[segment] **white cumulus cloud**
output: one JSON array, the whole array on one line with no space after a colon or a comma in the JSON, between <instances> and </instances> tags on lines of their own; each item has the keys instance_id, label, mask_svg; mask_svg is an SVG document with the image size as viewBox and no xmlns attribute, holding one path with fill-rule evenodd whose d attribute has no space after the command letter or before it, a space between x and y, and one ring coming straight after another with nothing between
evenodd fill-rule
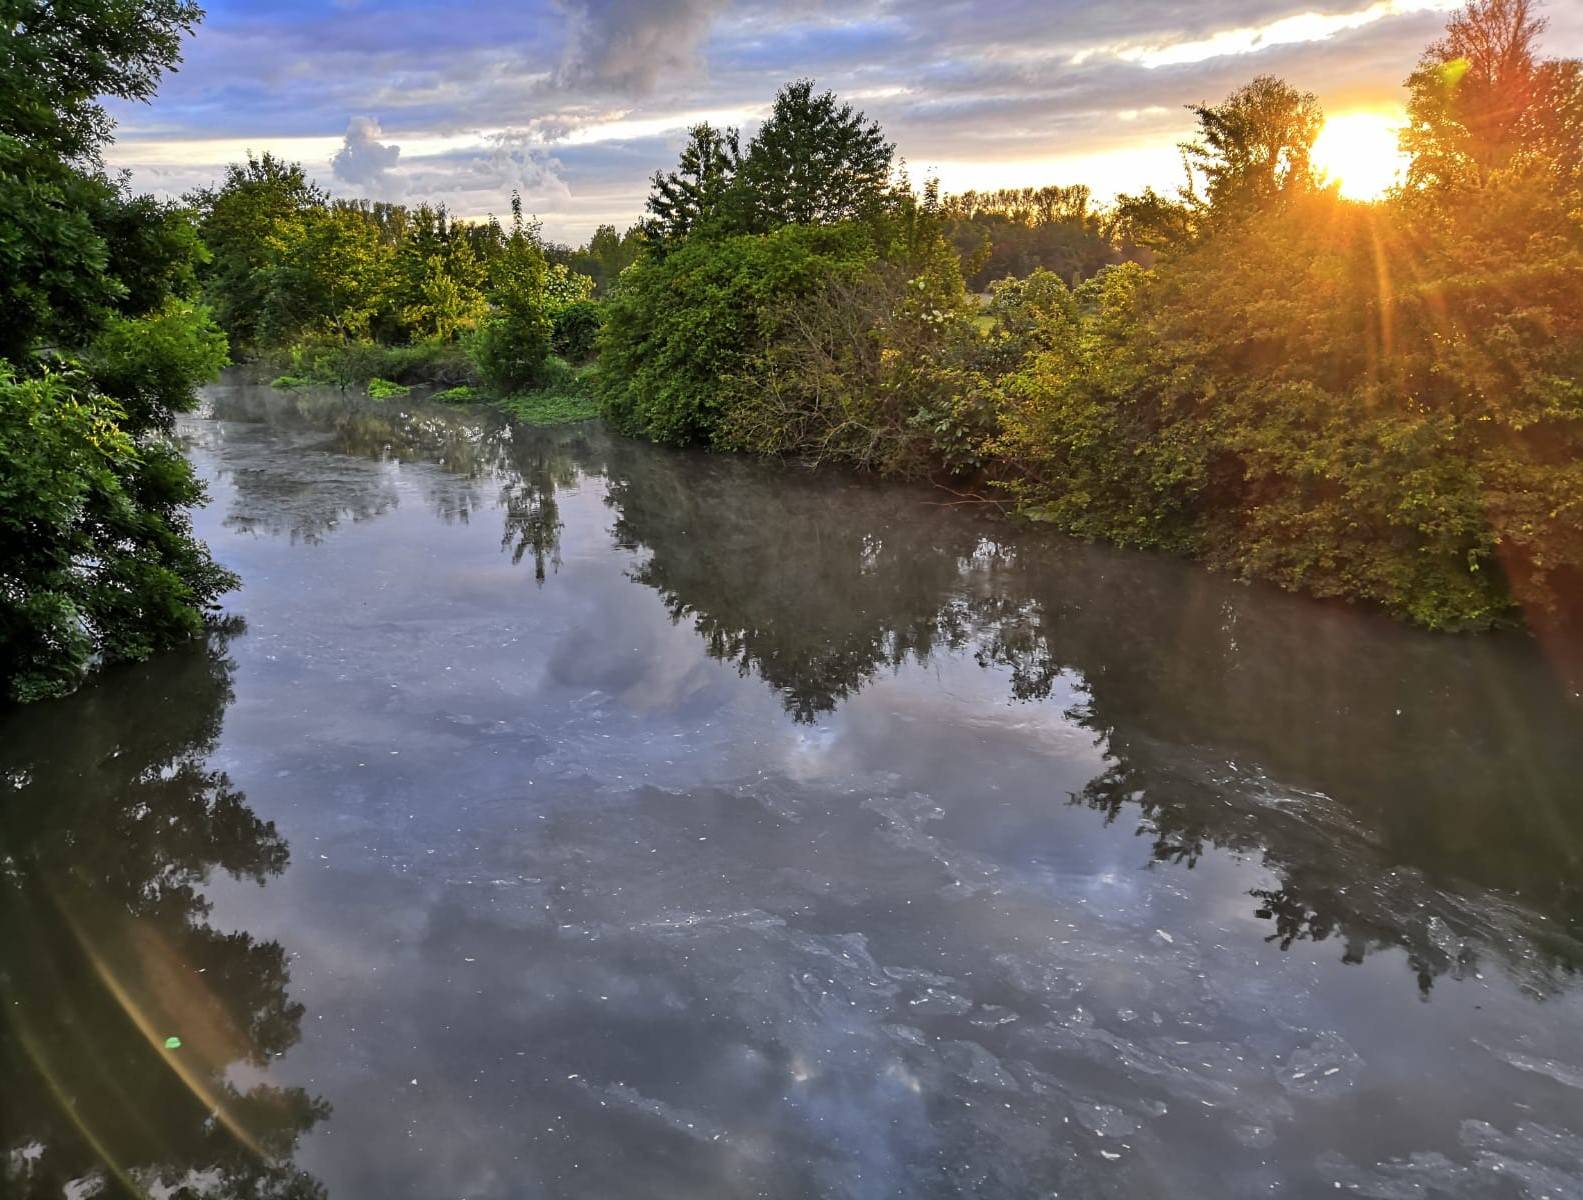
<instances>
[{"instance_id":1,"label":"white cumulus cloud","mask_svg":"<svg viewBox=\"0 0 1583 1200\"><path fill-rule=\"evenodd\" d=\"M382 131L376 118L355 115L348 122L342 146L331 158L331 171L337 180L354 186L376 198L391 198L401 191L401 180L392 174L401 153L399 145L381 143Z\"/></svg>"}]
</instances>

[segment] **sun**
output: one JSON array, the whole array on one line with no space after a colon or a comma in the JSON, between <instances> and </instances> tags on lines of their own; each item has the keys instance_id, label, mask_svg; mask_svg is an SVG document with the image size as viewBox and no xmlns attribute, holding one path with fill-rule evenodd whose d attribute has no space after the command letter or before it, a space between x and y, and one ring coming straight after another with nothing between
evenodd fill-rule
<instances>
[{"instance_id":1,"label":"sun","mask_svg":"<svg viewBox=\"0 0 1583 1200\"><path fill-rule=\"evenodd\" d=\"M1402 114L1386 111L1357 111L1328 117L1313 147L1312 164L1331 182L1338 183L1341 194L1351 199L1367 201L1378 199L1398 181L1408 161L1398 146L1398 137L1403 121Z\"/></svg>"}]
</instances>

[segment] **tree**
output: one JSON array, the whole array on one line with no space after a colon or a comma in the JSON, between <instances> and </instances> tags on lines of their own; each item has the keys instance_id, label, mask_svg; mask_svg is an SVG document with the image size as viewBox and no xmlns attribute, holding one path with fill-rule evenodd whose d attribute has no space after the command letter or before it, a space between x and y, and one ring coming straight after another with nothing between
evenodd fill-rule
<instances>
[{"instance_id":1,"label":"tree","mask_svg":"<svg viewBox=\"0 0 1583 1200\"><path fill-rule=\"evenodd\" d=\"M98 99L107 96L125 100L146 100L153 94L161 75L179 62L181 37L192 32L204 14L193 0L9 0L0 21L0 119L0 135L64 160L97 160L99 148L110 136L111 122Z\"/></svg>"},{"instance_id":2,"label":"tree","mask_svg":"<svg viewBox=\"0 0 1583 1200\"><path fill-rule=\"evenodd\" d=\"M377 225L355 209L314 207L303 210L290 224L291 237L282 236L272 265L261 271L257 284L265 290L257 325L258 337L271 344L286 344L302 334L330 337L342 341L365 339L376 316L390 304L394 272L394 251L381 237ZM277 235L285 234L285 227L277 225Z\"/></svg>"},{"instance_id":3,"label":"tree","mask_svg":"<svg viewBox=\"0 0 1583 1200\"><path fill-rule=\"evenodd\" d=\"M1195 227L1194 206L1183 198L1163 195L1150 186L1137 195L1123 194L1117 196L1112 214L1110 235L1123 250L1138 249L1153 252L1184 243L1191 235Z\"/></svg>"},{"instance_id":4,"label":"tree","mask_svg":"<svg viewBox=\"0 0 1583 1200\"><path fill-rule=\"evenodd\" d=\"M1324 121L1316 98L1270 76L1260 76L1230 95L1221 105L1189 105L1199 122L1198 138L1181 146L1190 176L1195 172L1204 178L1203 200L1213 214L1246 212L1280 196L1305 190L1312 185L1310 151Z\"/></svg>"},{"instance_id":5,"label":"tree","mask_svg":"<svg viewBox=\"0 0 1583 1200\"><path fill-rule=\"evenodd\" d=\"M880 127L827 91L816 95L811 79L789 82L778 94L771 113L747 149L737 174L742 223L751 230L765 233L782 225L833 223L864 215L880 201L890 181L894 145L886 141Z\"/></svg>"},{"instance_id":6,"label":"tree","mask_svg":"<svg viewBox=\"0 0 1583 1200\"><path fill-rule=\"evenodd\" d=\"M876 258L870 232L849 223L828 227L786 226L771 234L692 239L662 258L645 258L629 270L608 305L608 319L601 337L598 382L606 414L623 430L673 444L711 441L739 390L755 386L750 360L763 342L772 337L795 305L834 280L858 278Z\"/></svg>"},{"instance_id":7,"label":"tree","mask_svg":"<svg viewBox=\"0 0 1583 1200\"><path fill-rule=\"evenodd\" d=\"M595 294L602 297L608 295L622 271L636 261L644 245L644 228L642 224L634 224L623 234L619 234L613 225L605 224L597 228L586 247L572 254L568 265L595 280Z\"/></svg>"},{"instance_id":8,"label":"tree","mask_svg":"<svg viewBox=\"0 0 1583 1200\"><path fill-rule=\"evenodd\" d=\"M1446 35L1428 47L1409 81L1408 124L1401 141L1412 158L1407 184L1418 189L1443 189L1483 185L1495 173L1525 156L1536 156L1563 167L1575 177L1583 154L1583 76L1576 61L1539 59L1537 42L1546 25L1530 0L1472 0L1448 22Z\"/></svg>"},{"instance_id":9,"label":"tree","mask_svg":"<svg viewBox=\"0 0 1583 1200\"><path fill-rule=\"evenodd\" d=\"M178 450L163 441L139 442L127 428L127 413L79 374L48 373L22 380L0 364L0 690L0 699L23 702L73 691L94 664L136 659L200 633L204 608L237 583L193 538L184 511L203 498L203 490ZM145 374L120 363L114 346L100 351L111 373ZM121 331L111 330L107 339L121 341Z\"/></svg>"},{"instance_id":10,"label":"tree","mask_svg":"<svg viewBox=\"0 0 1583 1200\"><path fill-rule=\"evenodd\" d=\"M476 328L487 312L485 293L487 270L474 254L471 243L464 237L450 238L448 254L433 253L428 256L411 300L404 310L405 321L418 337L442 344L452 342L465 331Z\"/></svg>"},{"instance_id":11,"label":"tree","mask_svg":"<svg viewBox=\"0 0 1583 1200\"><path fill-rule=\"evenodd\" d=\"M176 414L194 405L196 386L226 359L225 339L189 297L202 251L183 210L129 194L95 166L110 122L93 97L146 98L161 71L176 62L180 37L201 15L190 3L86 3L14 4L0 29L0 80L6 89L0 119L0 466L0 696L13 701L60 695L74 688L93 665L143 657L200 632L205 609L236 582L193 537L187 513L204 495L187 462L166 436Z\"/></svg>"},{"instance_id":12,"label":"tree","mask_svg":"<svg viewBox=\"0 0 1583 1200\"><path fill-rule=\"evenodd\" d=\"M261 335L260 325L274 281L272 273L288 249L302 240L311 213L324 207L327 198L321 189L309 182L300 164L288 163L266 152L257 158L250 153L246 163L228 165L221 188L197 190L186 199L199 212L198 231L212 258L202 273L205 294L219 322L239 350L254 347Z\"/></svg>"},{"instance_id":13,"label":"tree","mask_svg":"<svg viewBox=\"0 0 1583 1200\"><path fill-rule=\"evenodd\" d=\"M475 349L479 367L486 383L503 394L518 392L540 381L549 353L553 329L546 297L547 264L539 242L537 226L524 221L520 195L512 193L512 229L499 256L490 264L489 298L490 312L483 322Z\"/></svg>"},{"instance_id":14,"label":"tree","mask_svg":"<svg viewBox=\"0 0 1583 1200\"><path fill-rule=\"evenodd\" d=\"M962 257L970 289L985 291L992 282L1012 276L1023 277L1038 269L1054 270L1067 280L1089 276L1116 257L1096 213L1090 207L1090 189L1083 184L980 192L970 191L945 198L939 213L947 235Z\"/></svg>"},{"instance_id":15,"label":"tree","mask_svg":"<svg viewBox=\"0 0 1583 1200\"><path fill-rule=\"evenodd\" d=\"M677 170L667 173L657 172L653 177L653 190L645 206L651 216L642 226L650 247L660 251L679 243L697 229L720 219L740 165L737 129L717 130L706 122L691 128Z\"/></svg>"}]
</instances>

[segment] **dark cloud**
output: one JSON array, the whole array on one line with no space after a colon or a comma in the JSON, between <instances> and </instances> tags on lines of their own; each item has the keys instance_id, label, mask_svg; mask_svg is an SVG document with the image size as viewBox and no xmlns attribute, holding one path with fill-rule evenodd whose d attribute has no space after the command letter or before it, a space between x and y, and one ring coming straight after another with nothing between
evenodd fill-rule
<instances>
[{"instance_id":1,"label":"dark cloud","mask_svg":"<svg viewBox=\"0 0 1583 1200\"><path fill-rule=\"evenodd\" d=\"M729 6L730 0L559 0L569 22L569 38L558 78L573 86L590 84L622 94L648 95L664 81L675 81L696 75L700 64L699 49L714 22Z\"/></svg>"}]
</instances>

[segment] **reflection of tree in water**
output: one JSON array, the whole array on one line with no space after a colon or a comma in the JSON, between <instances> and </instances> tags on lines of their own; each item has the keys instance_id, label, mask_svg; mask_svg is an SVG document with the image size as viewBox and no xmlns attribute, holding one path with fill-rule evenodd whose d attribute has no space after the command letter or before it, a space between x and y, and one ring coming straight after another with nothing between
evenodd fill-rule
<instances>
[{"instance_id":1,"label":"reflection of tree in water","mask_svg":"<svg viewBox=\"0 0 1583 1200\"><path fill-rule=\"evenodd\" d=\"M514 566L531 554L537 582L545 581L547 566L560 569L560 536L563 525L557 493L573 487L581 475L588 473L595 455L584 431L574 428L517 429L504 442L507 452L502 467L500 502L506 516L501 548L510 551Z\"/></svg>"},{"instance_id":2,"label":"reflection of tree in water","mask_svg":"<svg viewBox=\"0 0 1583 1200\"><path fill-rule=\"evenodd\" d=\"M316 545L343 524L372 520L395 508L399 499L393 476L377 464L352 458L337 459L313 452L323 446L322 426L311 426L296 415L295 405L283 400L269 405L256 388L216 389L211 408L227 424L189 422L187 430L195 442L214 457L216 474L229 482L233 493L225 520L226 528ZM321 397L315 407L328 422L331 417L329 397ZM342 400L335 415L344 416L349 405Z\"/></svg>"},{"instance_id":3,"label":"reflection of tree in water","mask_svg":"<svg viewBox=\"0 0 1583 1200\"><path fill-rule=\"evenodd\" d=\"M281 945L211 928L201 887L216 869L261 884L287 862L287 847L273 826L256 818L224 774L206 767L230 693L230 666L218 641L115 673L71 699L6 715L0 734L0 779L8 791L0 816L0 1072L5 1082L0 1115L0 1176L6 1196L128 1196L182 1185L187 1196L317 1197L323 1189L289 1162L299 1137L327 1115L327 1106L302 1090L259 1083L257 1071L296 1042L303 1010L287 996L288 968Z\"/></svg>"},{"instance_id":4,"label":"reflection of tree in water","mask_svg":"<svg viewBox=\"0 0 1583 1200\"><path fill-rule=\"evenodd\" d=\"M288 442L286 450L269 454L262 468L231 471L239 498L228 524L317 541L343 519L363 520L394 507L397 495L393 477L370 464L419 462L438 465L444 474L426 473L422 483L427 504L445 523L466 523L486 506L480 484L491 479L499 481L498 501L505 514L502 544L515 565L531 555L538 581L559 564L560 518L557 492L575 484L583 461L596 457L584 432L575 428L530 428L515 424L496 410L479 407L381 401L321 389L280 394L257 386L214 390L213 411L218 419L268 427L271 445Z\"/></svg>"},{"instance_id":5,"label":"reflection of tree in water","mask_svg":"<svg viewBox=\"0 0 1583 1200\"><path fill-rule=\"evenodd\" d=\"M1193 865L1207 845L1258 855L1280 876L1280 886L1255 892L1258 915L1274 923L1276 945L1342 937L1346 961L1359 961L1373 947L1402 946L1425 991L1435 976L1472 970L1474 949L1480 945L1527 973L1523 949L1536 949L1548 966L1576 969L1583 923L1583 814L1575 800L1583 769L1583 712L1532 647L1500 638L1461 642L1416 633L1375 618L1236 587L1176 564L1142 561L1101 571L1051 572L1032 555L1021 586L1037 600L1017 620L996 626L981 655L1010 668L1020 697L1039 700L1062 672L1081 682L1084 699L1071 714L1103 741L1111 763L1073 799L1107 815L1137 814L1156 861Z\"/></svg>"},{"instance_id":6,"label":"reflection of tree in water","mask_svg":"<svg viewBox=\"0 0 1583 1200\"><path fill-rule=\"evenodd\" d=\"M737 460L645 450L613 459L608 498L618 515L614 533L621 545L649 551L633 578L659 591L674 621L690 620L713 656L761 677L782 695L788 712L799 722L811 722L860 688L880 670L923 659L935 648L960 645L966 635L951 597L977 538L962 522L920 523L918 494L893 488L832 486L828 479Z\"/></svg>"},{"instance_id":7,"label":"reflection of tree in water","mask_svg":"<svg viewBox=\"0 0 1583 1200\"><path fill-rule=\"evenodd\" d=\"M642 450L613 450L610 491L619 542L649 554L633 577L659 591L674 619L689 618L713 655L762 676L800 722L830 711L882 671L946 648L972 647L982 665L1006 670L1013 699L1042 703L1063 678L1080 697L1068 716L1093 732L1109 764L1074 800L1114 818L1132 812L1156 862L1193 866L1207 845L1259 856L1281 882L1254 895L1257 913L1274 924L1276 945L1341 937L1349 962L1378 947L1401 946L1425 989L1435 976L1471 969L1475 951L1497 956L1542 988L1548 971L1577 963L1583 920L1583 810L1575 794L1583 772L1583 713L1525 646L1495 639L1463 643L1414 633L1389 622L1229 583L1189 566L1022 534L1013 548L990 541L1005 530L921 503L915 494L721 459Z\"/></svg>"}]
</instances>

